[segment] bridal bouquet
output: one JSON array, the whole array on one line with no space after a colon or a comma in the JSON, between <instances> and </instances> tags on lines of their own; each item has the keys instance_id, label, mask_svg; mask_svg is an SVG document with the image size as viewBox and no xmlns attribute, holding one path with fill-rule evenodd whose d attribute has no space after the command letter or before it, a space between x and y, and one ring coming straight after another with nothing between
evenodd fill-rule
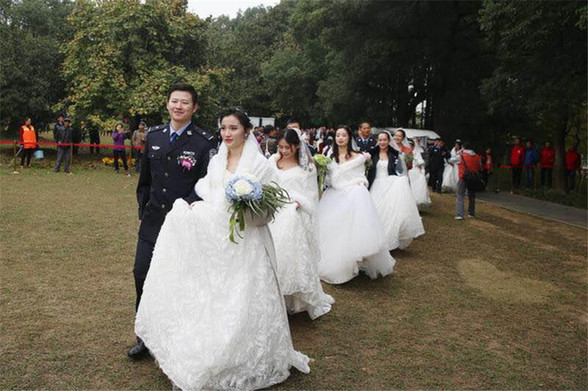
<instances>
[{"instance_id":1,"label":"bridal bouquet","mask_svg":"<svg viewBox=\"0 0 588 391\"><path fill-rule=\"evenodd\" d=\"M318 183L319 199L321 198L323 193L326 175L328 170L328 166L333 160L321 154L317 154L313 156L313 160L317 168L317 177Z\"/></svg>"},{"instance_id":2,"label":"bridal bouquet","mask_svg":"<svg viewBox=\"0 0 588 391\"><path fill-rule=\"evenodd\" d=\"M230 226L229 238L233 243L237 243L234 236L236 232L239 237L242 238L240 231L245 230L245 215L246 211L257 216L266 216L273 220L276 212L290 201L288 193L282 188L275 183L262 185L260 181L254 176L249 174L244 174L233 178L227 183L225 191L226 200L230 203L229 210L231 214L229 222Z\"/></svg>"},{"instance_id":3,"label":"bridal bouquet","mask_svg":"<svg viewBox=\"0 0 588 391\"><path fill-rule=\"evenodd\" d=\"M407 165L412 165L414 158L414 156L412 152L411 152L404 154L404 158Z\"/></svg>"}]
</instances>

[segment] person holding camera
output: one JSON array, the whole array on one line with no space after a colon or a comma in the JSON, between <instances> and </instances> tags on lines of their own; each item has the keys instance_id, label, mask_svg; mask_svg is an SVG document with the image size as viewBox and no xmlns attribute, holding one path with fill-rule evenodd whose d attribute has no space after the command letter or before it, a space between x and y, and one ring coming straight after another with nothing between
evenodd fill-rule
<instances>
[{"instance_id":1,"label":"person holding camera","mask_svg":"<svg viewBox=\"0 0 588 391\"><path fill-rule=\"evenodd\" d=\"M122 160L126 175L126 176L130 176L129 170L126 157L126 153L124 145L124 140L129 136L125 133L123 125L119 123L116 128L112 135L114 142L115 147L113 147L114 161L114 168L116 173L120 172L119 171L119 158L123 159Z\"/></svg>"}]
</instances>

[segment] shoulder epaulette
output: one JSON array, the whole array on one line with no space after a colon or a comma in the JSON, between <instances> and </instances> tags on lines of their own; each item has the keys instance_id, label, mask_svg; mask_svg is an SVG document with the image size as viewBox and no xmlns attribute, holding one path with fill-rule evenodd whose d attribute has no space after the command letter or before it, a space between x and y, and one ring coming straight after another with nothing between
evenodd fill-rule
<instances>
[{"instance_id":1,"label":"shoulder epaulette","mask_svg":"<svg viewBox=\"0 0 588 391\"><path fill-rule=\"evenodd\" d=\"M159 125L148 128L147 132L150 133L150 132L159 131L165 129L167 125L165 124L161 124L163 125Z\"/></svg>"},{"instance_id":2,"label":"shoulder epaulette","mask_svg":"<svg viewBox=\"0 0 588 391\"><path fill-rule=\"evenodd\" d=\"M206 131L196 126L193 126L191 130L203 137L209 141L213 141L214 139L214 133L212 132Z\"/></svg>"}]
</instances>

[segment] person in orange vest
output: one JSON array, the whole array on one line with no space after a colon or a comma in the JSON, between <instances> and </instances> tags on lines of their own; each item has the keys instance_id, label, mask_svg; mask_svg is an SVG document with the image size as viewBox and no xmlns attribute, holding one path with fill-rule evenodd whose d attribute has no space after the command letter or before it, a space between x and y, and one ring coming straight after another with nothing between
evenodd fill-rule
<instances>
[{"instance_id":1,"label":"person in orange vest","mask_svg":"<svg viewBox=\"0 0 588 391\"><path fill-rule=\"evenodd\" d=\"M22 169L24 169L25 158L26 156L26 163L28 168L32 167L31 166L31 157L33 153L36 148L37 140L35 130L31 124L32 118L28 117L25 122L25 124L21 126L20 131L20 142L23 147L21 158L20 167Z\"/></svg>"},{"instance_id":2,"label":"person in orange vest","mask_svg":"<svg viewBox=\"0 0 588 391\"><path fill-rule=\"evenodd\" d=\"M512 171L512 181L513 189L517 189L520 187L520 183L522 171L523 164L525 155L525 150L521 143L521 139L517 137L511 149L510 160L511 167Z\"/></svg>"}]
</instances>

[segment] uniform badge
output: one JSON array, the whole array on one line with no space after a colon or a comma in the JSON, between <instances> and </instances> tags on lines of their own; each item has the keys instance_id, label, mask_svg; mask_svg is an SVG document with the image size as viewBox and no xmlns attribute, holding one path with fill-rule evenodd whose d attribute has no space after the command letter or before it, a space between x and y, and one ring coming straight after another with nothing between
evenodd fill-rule
<instances>
[{"instance_id":1,"label":"uniform badge","mask_svg":"<svg viewBox=\"0 0 588 391\"><path fill-rule=\"evenodd\" d=\"M190 151L185 151L180 155L179 155L177 159L178 163L184 170L185 171L190 171L195 166L196 162L195 153Z\"/></svg>"},{"instance_id":2,"label":"uniform badge","mask_svg":"<svg viewBox=\"0 0 588 391\"><path fill-rule=\"evenodd\" d=\"M158 150L161 148L159 147L161 146L153 145L150 147L154 150Z\"/></svg>"}]
</instances>

